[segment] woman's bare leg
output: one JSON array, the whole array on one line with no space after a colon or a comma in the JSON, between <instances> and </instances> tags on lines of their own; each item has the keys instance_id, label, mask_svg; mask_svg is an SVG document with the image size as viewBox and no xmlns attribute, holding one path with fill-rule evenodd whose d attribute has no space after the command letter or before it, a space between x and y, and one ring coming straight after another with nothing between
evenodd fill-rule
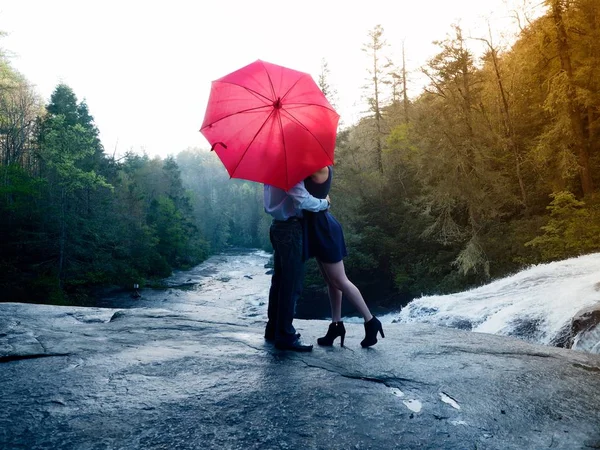
<instances>
[{"instance_id":1,"label":"woman's bare leg","mask_svg":"<svg viewBox=\"0 0 600 450\"><path fill-rule=\"evenodd\" d=\"M327 285L328 289L328 293L331 309L332 322L337 322L341 321L342 292L334 286L329 279L326 271L321 262L317 260L318 265L322 275Z\"/></svg>"},{"instance_id":2,"label":"woman's bare leg","mask_svg":"<svg viewBox=\"0 0 600 450\"><path fill-rule=\"evenodd\" d=\"M359 290L346 276L343 261L335 263L329 263L319 262L327 282L329 286L332 286L343 293L363 317L365 322L369 321L373 317ZM341 294L340 296L340 316L341 314ZM332 303L332 314L333 312L333 301Z\"/></svg>"}]
</instances>

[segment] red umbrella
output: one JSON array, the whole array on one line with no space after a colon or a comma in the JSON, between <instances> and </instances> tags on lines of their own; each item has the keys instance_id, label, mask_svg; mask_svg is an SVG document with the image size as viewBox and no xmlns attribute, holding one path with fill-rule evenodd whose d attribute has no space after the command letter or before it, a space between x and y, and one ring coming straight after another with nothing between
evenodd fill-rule
<instances>
[{"instance_id":1,"label":"red umbrella","mask_svg":"<svg viewBox=\"0 0 600 450\"><path fill-rule=\"evenodd\" d=\"M339 117L309 74L258 60L213 82L204 120L200 131L207 139L225 166L230 176L272 185L287 190L310 174L327 165L333 164L336 133Z\"/></svg>"}]
</instances>

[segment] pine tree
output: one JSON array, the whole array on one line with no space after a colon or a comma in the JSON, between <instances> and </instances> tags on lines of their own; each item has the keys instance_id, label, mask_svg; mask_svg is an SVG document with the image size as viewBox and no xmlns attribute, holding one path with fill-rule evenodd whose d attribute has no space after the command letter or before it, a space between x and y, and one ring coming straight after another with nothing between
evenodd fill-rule
<instances>
[{"instance_id":1,"label":"pine tree","mask_svg":"<svg viewBox=\"0 0 600 450\"><path fill-rule=\"evenodd\" d=\"M384 126L382 112L383 98L382 87L387 81L387 70L389 67L389 62L385 61L383 53L388 44L384 38L384 31L381 25L376 25L368 34L368 40L364 45L362 50L372 59L371 68L367 70L370 76L369 80L369 84L364 87L368 93L367 99L370 112L375 125L375 137L374 135L376 167L379 172L383 174L383 146L382 142Z\"/></svg>"},{"instance_id":2,"label":"pine tree","mask_svg":"<svg viewBox=\"0 0 600 450\"><path fill-rule=\"evenodd\" d=\"M336 109L337 95L337 90L331 86L329 82L330 76L330 70L327 62L324 57L321 62L321 70L318 77L318 85L321 90L332 106Z\"/></svg>"},{"instance_id":3,"label":"pine tree","mask_svg":"<svg viewBox=\"0 0 600 450\"><path fill-rule=\"evenodd\" d=\"M54 214L50 214L49 220L55 219L56 229L57 278L61 284L72 262L77 260L71 257L83 251L84 245L81 241L81 219L84 212L89 210L89 191L100 187L109 188L105 180L94 171L86 168L84 162L97 152L97 131L87 123L89 116L80 116L80 111L88 111L79 107L75 93L67 86L61 83L55 90L47 107L48 114L42 119L39 137L40 156L45 176L49 181L49 205Z\"/></svg>"}]
</instances>

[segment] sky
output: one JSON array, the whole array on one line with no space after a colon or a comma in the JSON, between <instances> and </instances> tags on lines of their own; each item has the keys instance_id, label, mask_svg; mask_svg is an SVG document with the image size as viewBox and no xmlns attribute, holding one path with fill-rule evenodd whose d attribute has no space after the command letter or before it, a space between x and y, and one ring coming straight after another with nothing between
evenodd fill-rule
<instances>
[{"instance_id":1,"label":"sky","mask_svg":"<svg viewBox=\"0 0 600 450\"><path fill-rule=\"evenodd\" d=\"M305 0L169 0L110 0L96 1L74 0L0 0L0 30L8 34L0 42L0 47L9 54L12 66L24 75L46 103L58 83L65 83L73 89L79 100L85 99L98 127L106 153L121 155L128 151L162 157L175 154L190 147L207 148L209 144L199 132L212 81L258 59L310 73L317 81L323 59L327 62L330 73L328 82L337 92L336 105L343 127L355 123L366 110L363 87L367 82L369 62L362 48L368 39L368 32L379 24L383 27L389 56L397 65L401 65L401 50L403 40L410 82L409 95L416 96L425 83L417 70L437 52L433 41L444 39L453 23L459 23L467 36L486 37L489 24L497 42L509 43L516 27L511 15L525 0ZM476 53L478 44L472 41Z\"/></svg>"}]
</instances>

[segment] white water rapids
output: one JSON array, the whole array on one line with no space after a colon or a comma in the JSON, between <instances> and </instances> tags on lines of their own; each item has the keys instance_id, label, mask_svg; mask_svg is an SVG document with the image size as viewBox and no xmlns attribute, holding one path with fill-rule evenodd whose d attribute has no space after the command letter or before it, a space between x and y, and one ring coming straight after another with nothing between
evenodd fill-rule
<instances>
[{"instance_id":1,"label":"white water rapids","mask_svg":"<svg viewBox=\"0 0 600 450\"><path fill-rule=\"evenodd\" d=\"M529 341L550 345L558 345L570 331L571 318L581 309L600 302L600 252L566 260L534 266L516 274L475 289L455 294L426 296L415 299L399 313L388 314L382 318L386 322L420 322L481 332L518 337ZM588 349L590 343L583 342L579 336L572 348ZM598 342L598 325L596 336L588 336Z\"/></svg>"}]
</instances>

